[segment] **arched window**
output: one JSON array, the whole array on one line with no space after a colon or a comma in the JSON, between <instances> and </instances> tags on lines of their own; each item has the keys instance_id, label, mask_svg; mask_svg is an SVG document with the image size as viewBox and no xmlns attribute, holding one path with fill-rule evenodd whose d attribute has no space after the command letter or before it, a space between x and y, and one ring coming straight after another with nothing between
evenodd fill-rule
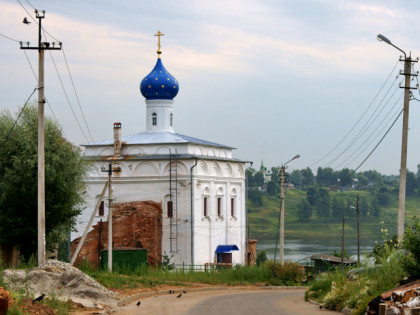
<instances>
[{"instance_id":1,"label":"arched window","mask_svg":"<svg viewBox=\"0 0 420 315\"><path fill-rule=\"evenodd\" d=\"M170 125L172 128L173 124L173 113L170 113Z\"/></svg>"},{"instance_id":2,"label":"arched window","mask_svg":"<svg viewBox=\"0 0 420 315\"><path fill-rule=\"evenodd\" d=\"M157 125L157 115L158 114L154 113L152 115L152 125L155 126Z\"/></svg>"}]
</instances>

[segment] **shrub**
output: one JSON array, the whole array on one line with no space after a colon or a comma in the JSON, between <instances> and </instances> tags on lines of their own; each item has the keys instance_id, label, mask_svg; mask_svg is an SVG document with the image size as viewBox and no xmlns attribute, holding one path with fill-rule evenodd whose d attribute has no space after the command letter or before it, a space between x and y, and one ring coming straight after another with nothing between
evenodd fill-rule
<instances>
[{"instance_id":1,"label":"shrub","mask_svg":"<svg viewBox=\"0 0 420 315\"><path fill-rule=\"evenodd\" d=\"M303 279L304 275L304 271L301 266L297 263L287 261L282 264L275 264L274 278L270 280L270 283L274 285L293 285L300 284ZM268 261L265 265L269 270L273 270L273 261Z\"/></svg>"},{"instance_id":2,"label":"shrub","mask_svg":"<svg viewBox=\"0 0 420 315\"><path fill-rule=\"evenodd\" d=\"M413 223L413 225L406 228L405 231L403 243L403 247L410 252L408 256L403 258L402 262L404 267L408 274L415 277L420 277L420 224L419 219L415 217Z\"/></svg>"},{"instance_id":3,"label":"shrub","mask_svg":"<svg viewBox=\"0 0 420 315\"><path fill-rule=\"evenodd\" d=\"M256 263L258 267L259 266L262 264L264 264L267 260L267 256L265 251L264 250L260 250L257 255L256 259Z\"/></svg>"}]
</instances>

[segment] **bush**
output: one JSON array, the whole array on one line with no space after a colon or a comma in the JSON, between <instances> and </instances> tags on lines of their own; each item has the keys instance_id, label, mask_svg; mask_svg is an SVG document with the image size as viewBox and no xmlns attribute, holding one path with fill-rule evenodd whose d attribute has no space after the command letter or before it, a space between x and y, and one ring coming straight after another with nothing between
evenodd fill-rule
<instances>
[{"instance_id":1,"label":"bush","mask_svg":"<svg viewBox=\"0 0 420 315\"><path fill-rule=\"evenodd\" d=\"M419 219L415 217L412 226L407 227L405 230L404 239L402 243L403 247L409 251L408 256L402 258L403 265L407 273L412 276L417 278L420 277L420 224Z\"/></svg>"},{"instance_id":2,"label":"bush","mask_svg":"<svg viewBox=\"0 0 420 315\"><path fill-rule=\"evenodd\" d=\"M267 260L267 256L265 251L264 250L260 250L257 255L256 259L256 263L258 267L259 266L262 264L264 264Z\"/></svg>"},{"instance_id":3,"label":"bush","mask_svg":"<svg viewBox=\"0 0 420 315\"><path fill-rule=\"evenodd\" d=\"M270 280L270 284L277 285L286 285L288 286L293 285L300 284L304 277L304 271L301 266L297 263L287 261L282 264L275 264L274 278ZM269 260L265 265L268 269L273 270L273 261Z\"/></svg>"}]
</instances>

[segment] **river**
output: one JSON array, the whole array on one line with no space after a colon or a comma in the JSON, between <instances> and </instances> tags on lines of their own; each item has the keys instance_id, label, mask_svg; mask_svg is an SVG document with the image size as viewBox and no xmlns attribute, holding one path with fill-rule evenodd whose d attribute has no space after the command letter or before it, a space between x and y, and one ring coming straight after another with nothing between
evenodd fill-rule
<instances>
[{"instance_id":1,"label":"river","mask_svg":"<svg viewBox=\"0 0 420 315\"><path fill-rule=\"evenodd\" d=\"M334 251L341 253L341 238L319 239L304 238L294 239L287 239L286 237L284 245L284 260L297 261L305 259L305 258L315 254L329 254ZM276 245L275 240L259 240L257 243L257 252L263 249L266 253L268 259L273 259ZM365 239L360 239L360 254L362 262L366 254L371 253L375 245L375 240ZM357 239L349 239L344 242L344 249L352 258L357 260ZM276 261L279 257L279 243L277 246Z\"/></svg>"}]
</instances>

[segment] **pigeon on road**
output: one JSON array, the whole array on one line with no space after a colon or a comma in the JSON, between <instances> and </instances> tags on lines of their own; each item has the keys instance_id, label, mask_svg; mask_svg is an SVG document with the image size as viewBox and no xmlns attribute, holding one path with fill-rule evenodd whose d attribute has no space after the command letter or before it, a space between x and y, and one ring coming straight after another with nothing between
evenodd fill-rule
<instances>
[{"instance_id":1,"label":"pigeon on road","mask_svg":"<svg viewBox=\"0 0 420 315\"><path fill-rule=\"evenodd\" d=\"M139 300L136 305L137 305L138 308L141 304L141 302Z\"/></svg>"}]
</instances>

